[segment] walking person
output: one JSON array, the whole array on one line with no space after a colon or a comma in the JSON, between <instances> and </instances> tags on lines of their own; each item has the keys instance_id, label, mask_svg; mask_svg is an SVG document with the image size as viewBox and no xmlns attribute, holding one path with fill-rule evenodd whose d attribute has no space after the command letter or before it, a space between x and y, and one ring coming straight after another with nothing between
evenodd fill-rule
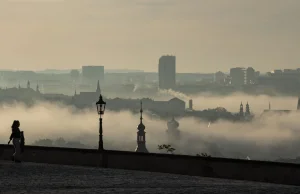
<instances>
[{"instance_id":1,"label":"walking person","mask_svg":"<svg viewBox=\"0 0 300 194\"><path fill-rule=\"evenodd\" d=\"M14 120L12 126L11 125L12 131L8 144L10 144L11 141L13 141L13 143L15 151L12 157L12 160L16 162L16 163L20 163L21 161L21 140L22 134L19 128L20 126L20 122L18 120Z\"/></svg>"}]
</instances>

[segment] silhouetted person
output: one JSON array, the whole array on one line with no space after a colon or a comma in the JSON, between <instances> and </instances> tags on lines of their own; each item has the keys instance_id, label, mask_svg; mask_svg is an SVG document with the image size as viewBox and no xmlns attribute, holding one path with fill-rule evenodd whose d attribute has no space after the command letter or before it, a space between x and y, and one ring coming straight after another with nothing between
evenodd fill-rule
<instances>
[{"instance_id":1,"label":"silhouetted person","mask_svg":"<svg viewBox=\"0 0 300 194\"><path fill-rule=\"evenodd\" d=\"M15 151L12 157L12 159L16 162L21 162L21 139L23 139L22 142L24 146L24 139L23 132L21 132L19 128L20 126L20 122L18 120L14 120L12 126L11 125L12 131L8 145L13 139L13 143Z\"/></svg>"}]
</instances>

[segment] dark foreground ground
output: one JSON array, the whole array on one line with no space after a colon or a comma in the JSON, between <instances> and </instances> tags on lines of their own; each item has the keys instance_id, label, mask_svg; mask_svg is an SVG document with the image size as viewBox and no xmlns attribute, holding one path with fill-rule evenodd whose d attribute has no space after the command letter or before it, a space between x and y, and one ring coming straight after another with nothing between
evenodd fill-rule
<instances>
[{"instance_id":1,"label":"dark foreground ground","mask_svg":"<svg viewBox=\"0 0 300 194\"><path fill-rule=\"evenodd\" d=\"M103 194L108 193L144 193L142 194L152 193L156 194L161 193L168 193L172 194L183 193L200 194L211 193L223 193L227 194L231 193L244 194L242 193L283 194L300 194L300 187L289 186L269 184L253 182L240 181L206 178L157 173L133 171L110 169L92 168L44 164L26 163L17 164L7 161L0 161L0 193L16 193L44 194L53 193L57 194L78 193L99 193Z\"/></svg>"}]
</instances>

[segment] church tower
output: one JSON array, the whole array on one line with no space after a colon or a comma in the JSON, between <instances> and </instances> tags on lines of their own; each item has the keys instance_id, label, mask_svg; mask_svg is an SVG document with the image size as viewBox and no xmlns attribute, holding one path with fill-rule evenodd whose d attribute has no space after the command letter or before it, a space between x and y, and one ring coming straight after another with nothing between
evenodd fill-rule
<instances>
[{"instance_id":1,"label":"church tower","mask_svg":"<svg viewBox=\"0 0 300 194\"><path fill-rule=\"evenodd\" d=\"M101 93L100 84L98 79L97 86L96 93L100 95Z\"/></svg>"},{"instance_id":2,"label":"church tower","mask_svg":"<svg viewBox=\"0 0 300 194\"><path fill-rule=\"evenodd\" d=\"M27 89L30 89L30 83L28 79L27 85Z\"/></svg>"},{"instance_id":3,"label":"church tower","mask_svg":"<svg viewBox=\"0 0 300 194\"><path fill-rule=\"evenodd\" d=\"M147 150L145 142L146 142L145 135L145 126L142 121L143 119L142 115L143 111L142 106L142 101L141 101L140 118L140 123L137 128L138 129L137 136L137 146L135 150L135 152L141 152L148 153L148 150Z\"/></svg>"},{"instance_id":4,"label":"church tower","mask_svg":"<svg viewBox=\"0 0 300 194\"><path fill-rule=\"evenodd\" d=\"M250 116L250 107L247 101L246 108L245 116Z\"/></svg>"},{"instance_id":5,"label":"church tower","mask_svg":"<svg viewBox=\"0 0 300 194\"><path fill-rule=\"evenodd\" d=\"M242 101L240 105L240 110L239 114L240 116L244 116L243 106Z\"/></svg>"}]
</instances>

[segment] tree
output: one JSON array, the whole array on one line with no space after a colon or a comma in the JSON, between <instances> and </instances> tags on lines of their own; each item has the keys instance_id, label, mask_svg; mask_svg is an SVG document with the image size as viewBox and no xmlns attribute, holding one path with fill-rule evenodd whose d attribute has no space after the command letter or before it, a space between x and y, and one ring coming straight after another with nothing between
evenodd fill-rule
<instances>
[{"instance_id":1,"label":"tree","mask_svg":"<svg viewBox=\"0 0 300 194\"><path fill-rule=\"evenodd\" d=\"M172 146L168 144L169 145L165 144L161 144L163 145L158 145L158 149L161 150L166 150L167 154L168 153L174 154L173 153L176 149L172 147Z\"/></svg>"},{"instance_id":2,"label":"tree","mask_svg":"<svg viewBox=\"0 0 300 194\"><path fill-rule=\"evenodd\" d=\"M70 75L73 80L78 80L80 75L80 74L79 70L74 69L70 71Z\"/></svg>"}]
</instances>

